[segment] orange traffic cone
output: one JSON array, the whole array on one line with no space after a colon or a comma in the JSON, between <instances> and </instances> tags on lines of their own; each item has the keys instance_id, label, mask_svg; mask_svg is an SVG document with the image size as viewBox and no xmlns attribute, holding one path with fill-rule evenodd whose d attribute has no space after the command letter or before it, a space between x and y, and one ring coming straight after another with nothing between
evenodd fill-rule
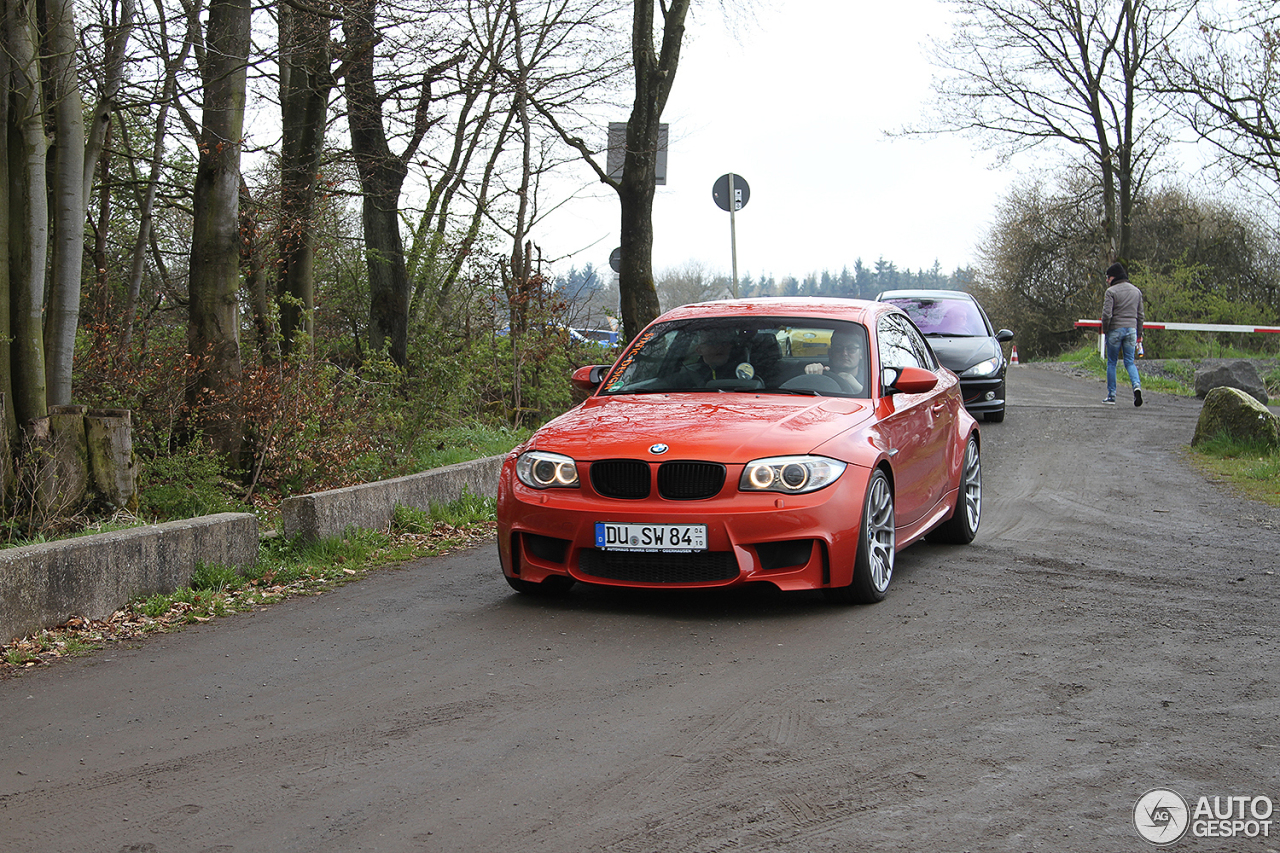
<instances>
[{"instance_id":1,"label":"orange traffic cone","mask_svg":"<svg viewBox=\"0 0 1280 853\"><path fill-rule=\"evenodd\" d=\"M1012 349L1010 364L1013 365L1019 365L1019 360L1017 350L1015 345Z\"/></svg>"}]
</instances>

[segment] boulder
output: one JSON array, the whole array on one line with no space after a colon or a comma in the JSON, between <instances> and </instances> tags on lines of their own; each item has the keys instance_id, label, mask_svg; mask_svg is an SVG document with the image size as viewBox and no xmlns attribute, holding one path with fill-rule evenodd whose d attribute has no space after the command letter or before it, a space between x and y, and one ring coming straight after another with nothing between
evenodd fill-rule
<instances>
[{"instance_id":1,"label":"boulder","mask_svg":"<svg viewBox=\"0 0 1280 853\"><path fill-rule=\"evenodd\" d=\"M1273 448L1280 448L1280 419L1254 398L1238 389L1224 386L1215 388L1207 393L1192 442L1194 446L1223 434L1245 441L1254 442Z\"/></svg>"},{"instance_id":2,"label":"boulder","mask_svg":"<svg viewBox=\"0 0 1280 853\"><path fill-rule=\"evenodd\" d=\"M1210 391L1219 387L1228 387L1238 389L1253 397L1264 405L1268 404L1268 394L1265 386L1253 364L1245 360L1234 360L1203 366L1196 371L1194 378L1196 397L1205 398Z\"/></svg>"}]
</instances>

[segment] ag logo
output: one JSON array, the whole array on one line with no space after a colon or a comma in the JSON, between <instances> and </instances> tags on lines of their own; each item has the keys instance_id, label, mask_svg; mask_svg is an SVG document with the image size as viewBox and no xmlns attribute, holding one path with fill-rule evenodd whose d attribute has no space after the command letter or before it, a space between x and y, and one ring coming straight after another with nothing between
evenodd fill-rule
<instances>
[{"instance_id":1,"label":"ag logo","mask_svg":"<svg viewBox=\"0 0 1280 853\"><path fill-rule=\"evenodd\" d=\"M1133 817L1134 826L1141 837L1151 843L1162 846L1174 843L1184 836L1189 826L1190 813L1185 800L1177 793L1168 789L1157 788L1149 791L1139 798L1134 808Z\"/></svg>"}]
</instances>

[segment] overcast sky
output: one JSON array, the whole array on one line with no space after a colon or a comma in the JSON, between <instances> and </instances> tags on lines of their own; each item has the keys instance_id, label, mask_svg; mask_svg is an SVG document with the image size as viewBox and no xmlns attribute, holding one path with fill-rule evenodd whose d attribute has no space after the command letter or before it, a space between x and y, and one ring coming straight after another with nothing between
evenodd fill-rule
<instances>
[{"instance_id":1,"label":"overcast sky","mask_svg":"<svg viewBox=\"0 0 1280 853\"><path fill-rule=\"evenodd\" d=\"M667 185L656 188L654 266L658 273L694 260L727 275L731 270L730 221L712 200L712 184L730 170L748 180L750 199L736 217L738 275L802 275L884 258L902 269L928 269L937 261L945 273L977 261L975 247L990 226L995 208L1014 176L1011 171L992 171L994 159L958 136L891 140L883 134L923 117L934 71L923 51L928 38L947 35L947 10L936 0L898 0L894 4L828 0L786 0L758 11L731 35L719 10L705 3L686 36L673 93L662 119L671 125ZM564 206L534 235L546 258L570 257L556 264L556 273L588 262L607 270L609 254L618 245L619 208L615 192L592 181L585 168L578 173L584 196Z\"/></svg>"}]
</instances>

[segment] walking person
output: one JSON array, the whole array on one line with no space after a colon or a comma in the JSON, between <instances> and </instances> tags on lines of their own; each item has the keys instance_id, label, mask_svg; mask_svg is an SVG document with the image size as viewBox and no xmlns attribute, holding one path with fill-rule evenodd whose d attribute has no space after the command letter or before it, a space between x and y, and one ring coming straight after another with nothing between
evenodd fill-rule
<instances>
[{"instance_id":1,"label":"walking person","mask_svg":"<svg viewBox=\"0 0 1280 853\"><path fill-rule=\"evenodd\" d=\"M1135 362L1135 350L1141 342L1144 317L1142 292L1128 280L1127 270L1119 263L1113 263L1105 272L1107 286L1101 320L1102 332L1106 340L1107 366L1107 396L1103 403L1114 405L1116 399L1117 377L1117 361L1122 357L1132 386L1135 406L1143 406L1143 399L1139 374Z\"/></svg>"}]
</instances>

